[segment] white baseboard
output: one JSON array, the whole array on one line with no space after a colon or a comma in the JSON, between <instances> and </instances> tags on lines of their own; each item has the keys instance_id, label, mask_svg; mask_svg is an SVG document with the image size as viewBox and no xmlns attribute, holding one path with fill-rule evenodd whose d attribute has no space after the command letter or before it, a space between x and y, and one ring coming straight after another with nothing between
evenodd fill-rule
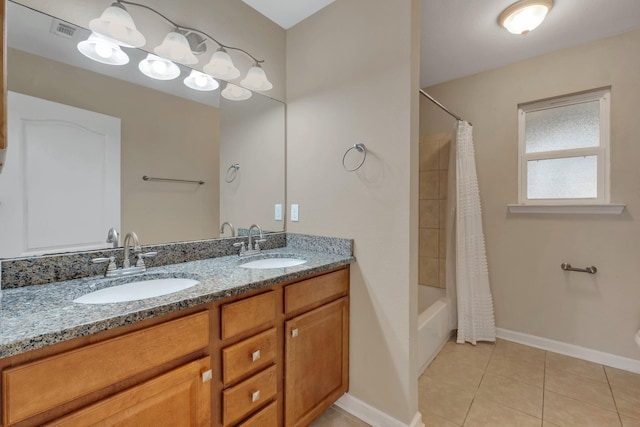
<instances>
[{"instance_id":1,"label":"white baseboard","mask_svg":"<svg viewBox=\"0 0 640 427\"><path fill-rule=\"evenodd\" d=\"M554 352L619 369L636 373L640 373L640 360L632 359L603 352L575 345L522 333L508 330L500 328L496 328L496 336L502 339Z\"/></svg>"},{"instance_id":2,"label":"white baseboard","mask_svg":"<svg viewBox=\"0 0 640 427\"><path fill-rule=\"evenodd\" d=\"M410 424L406 424L400 421L356 398L347 393L342 396L335 404L342 409L365 422L375 427L424 427L421 413L417 412L414 416Z\"/></svg>"}]
</instances>

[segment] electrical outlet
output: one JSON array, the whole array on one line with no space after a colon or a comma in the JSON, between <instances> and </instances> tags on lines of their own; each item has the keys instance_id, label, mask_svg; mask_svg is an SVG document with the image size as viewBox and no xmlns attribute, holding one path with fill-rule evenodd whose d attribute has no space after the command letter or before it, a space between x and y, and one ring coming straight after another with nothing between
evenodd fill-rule
<instances>
[{"instance_id":1,"label":"electrical outlet","mask_svg":"<svg viewBox=\"0 0 640 427\"><path fill-rule=\"evenodd\" d=\"M275 213L274 213L276 222L277 221L282 221L283 219L283 215L282 204L275 204Z\"/></svg>"},{"instance_id":2,"label":"electrical outlet","mask_svg":"<svg viewBox=\"0 0 640 427\"><path fill-rule=\"evenodd\" d=\"M299 205L297 204L292 204L291 207L291 221L297 222L298 220L299 222Z\"/></svg>"}]
</instances>

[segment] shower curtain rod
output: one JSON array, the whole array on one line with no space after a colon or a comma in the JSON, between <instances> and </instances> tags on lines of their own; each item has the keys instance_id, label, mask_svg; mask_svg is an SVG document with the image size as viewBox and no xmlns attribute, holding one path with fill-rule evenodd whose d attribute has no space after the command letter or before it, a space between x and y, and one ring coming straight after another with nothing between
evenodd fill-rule
<instances>
[{"instance_id":1,"label":"shower curtain rod","mask_svg":"<svg viewBox=\"0 0 640 427\"><path fill-rule=\"evenodd\" d=\"M448 109L442 104L422 89L420 89L420 93L423 95L448 114L453 117L459 121L464 121L461 117L452 112ZM472 125L471 123L468 124Z\"/></svg>"}]
</instances>

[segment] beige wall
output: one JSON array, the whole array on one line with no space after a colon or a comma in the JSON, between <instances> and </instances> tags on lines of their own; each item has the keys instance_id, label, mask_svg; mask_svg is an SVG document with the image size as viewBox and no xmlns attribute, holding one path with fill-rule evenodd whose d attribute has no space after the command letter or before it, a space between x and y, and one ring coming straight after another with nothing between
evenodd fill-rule
<instances>
[{"instance_id":1,"label":"beige wall","mask_svg":"<svg viewBox=\"0 0 640 427\"><path fill-rule=\"evenodd\" d=\"M340 0L289 30L287 36L287 203L299 203L300 222L287 222L288 231L354 238L357 263L352 266L351 299L350 395L407 424L417 412L417 375L414 358L417 329L417 241L418 151L418 73L417 1L405 0L400 1L374 0L368 1ZM343 171L341 162L344 151L355 143L364 143L369 151L366 162L358 172Z\"/></svg>"},{"instance_id":2,"label":"beige wall","mask_svg":"<svg viewBox=\"0 0 640 427\"><path fill-rule=\"evenodd\" d=\"M547 338L634 359L640 359L640 354L633 340L635 331L640 327L640 289L638 277L638 261L640 257L640 226L637 216L640 209L640 169L637 164L640 157L638 109L640 57L636 54L640 41L640 30L615 37L560 51L487 72L428 88L428 92L454 111L474 124L474 136L491 283L495 306L497 327ZM517 202L517 104L609 85L612 89L611 102L611 200L616 203L626 203L626 210L620 216L582 215L516 215L507 213L507 204ZM450 131L455 122L424 99L421 103L421 133L428 134ZM599 270L596 275L563 272L559 267L563 261L576 266L596 265Z\"/></svg>"},{"instance_id":3,"label":"beige wall","mask_svg":"<svg viewBox=\"0 0 640 427\"><path fill-rule=\"evenodd\" d=\"M134 230L144 244L219 237L219 178L218 174L219 154L219 109L124 82L19 51L8 49L8 84L9 90L121 118L121 225L123 234ZM206 181L204 185L146 182L141 179L143 175Z\"/></svg>"},{"instance_id":4,"label":"beige wall","mask_svg":"<svg viewBox=\"0 0 640 427\"><path fill-rule=\"evenodd\" d=\"M265 59L263 66L274 87L267 95L280 100L285 100L285 49L286 31L240 0L217 0L213 2L205 0L190 0L187 5L171 0L147 0L142 3L155 9L164 14L178 24L199 29L206 32L224 44L243 48L259 59ZM19 0L20 3L86 28L90 20L99 16L110 3L106 1L90 0ZM126 6L134 19L138 29L145 35L147 42L143 49L150 52L161 43L166 33L171 29L168 23L152 13L136 6ZM231 53L232 59L243 74L237 81L241 80L247 71L253 64L250 58L239 52ZM208 52L200 57L199 63L192 67L201 70L217 47L210 43Z\"/></svg>"},{"instance_id":5,"label":"beige wall","mask_svg":"<svg viewBox=\"0 0 640 427\"><path fill-rule=\"evenodd\" d=\"M220 119L220 222L231 221L235 227L247 229L254 223L260 225L264 231L284 231L284 220L276 221L274 215L275 203L282 204L284 216L285 190L284 186L285 180L285 105L266 97L253 96L250 100L242 102L221 99ZM240 168L232 182L226 183L228 167L233 164L239 164Z\"/></svg>"}]
</instances>

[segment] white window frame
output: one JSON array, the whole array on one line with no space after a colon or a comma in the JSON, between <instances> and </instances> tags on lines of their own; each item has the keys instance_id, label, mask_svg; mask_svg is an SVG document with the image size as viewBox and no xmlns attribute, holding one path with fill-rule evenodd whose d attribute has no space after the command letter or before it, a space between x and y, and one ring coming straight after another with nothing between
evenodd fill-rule
<instances>
[{"instance_id":1,"label":"white window frame","mask_svg":"<svg viewBox=\"0 0 640 427\"><path fill-rule=\"evenodd\" d=\"M610 88L601 88L595 90L523 104L518 106L519 136L519 162L518 166L519 182L518 201L520 206L587 206L606 205L610 204L610 92ZM600 143L598 147L593 147L530 153L526 153L525 131L526 127L526 113L588 102L599 101L600 111ZM537 199L528 199L527 195L528 183L528 161L553 159L596 155L597 159L597 198Z\"/></svg>"}]
</instances>

